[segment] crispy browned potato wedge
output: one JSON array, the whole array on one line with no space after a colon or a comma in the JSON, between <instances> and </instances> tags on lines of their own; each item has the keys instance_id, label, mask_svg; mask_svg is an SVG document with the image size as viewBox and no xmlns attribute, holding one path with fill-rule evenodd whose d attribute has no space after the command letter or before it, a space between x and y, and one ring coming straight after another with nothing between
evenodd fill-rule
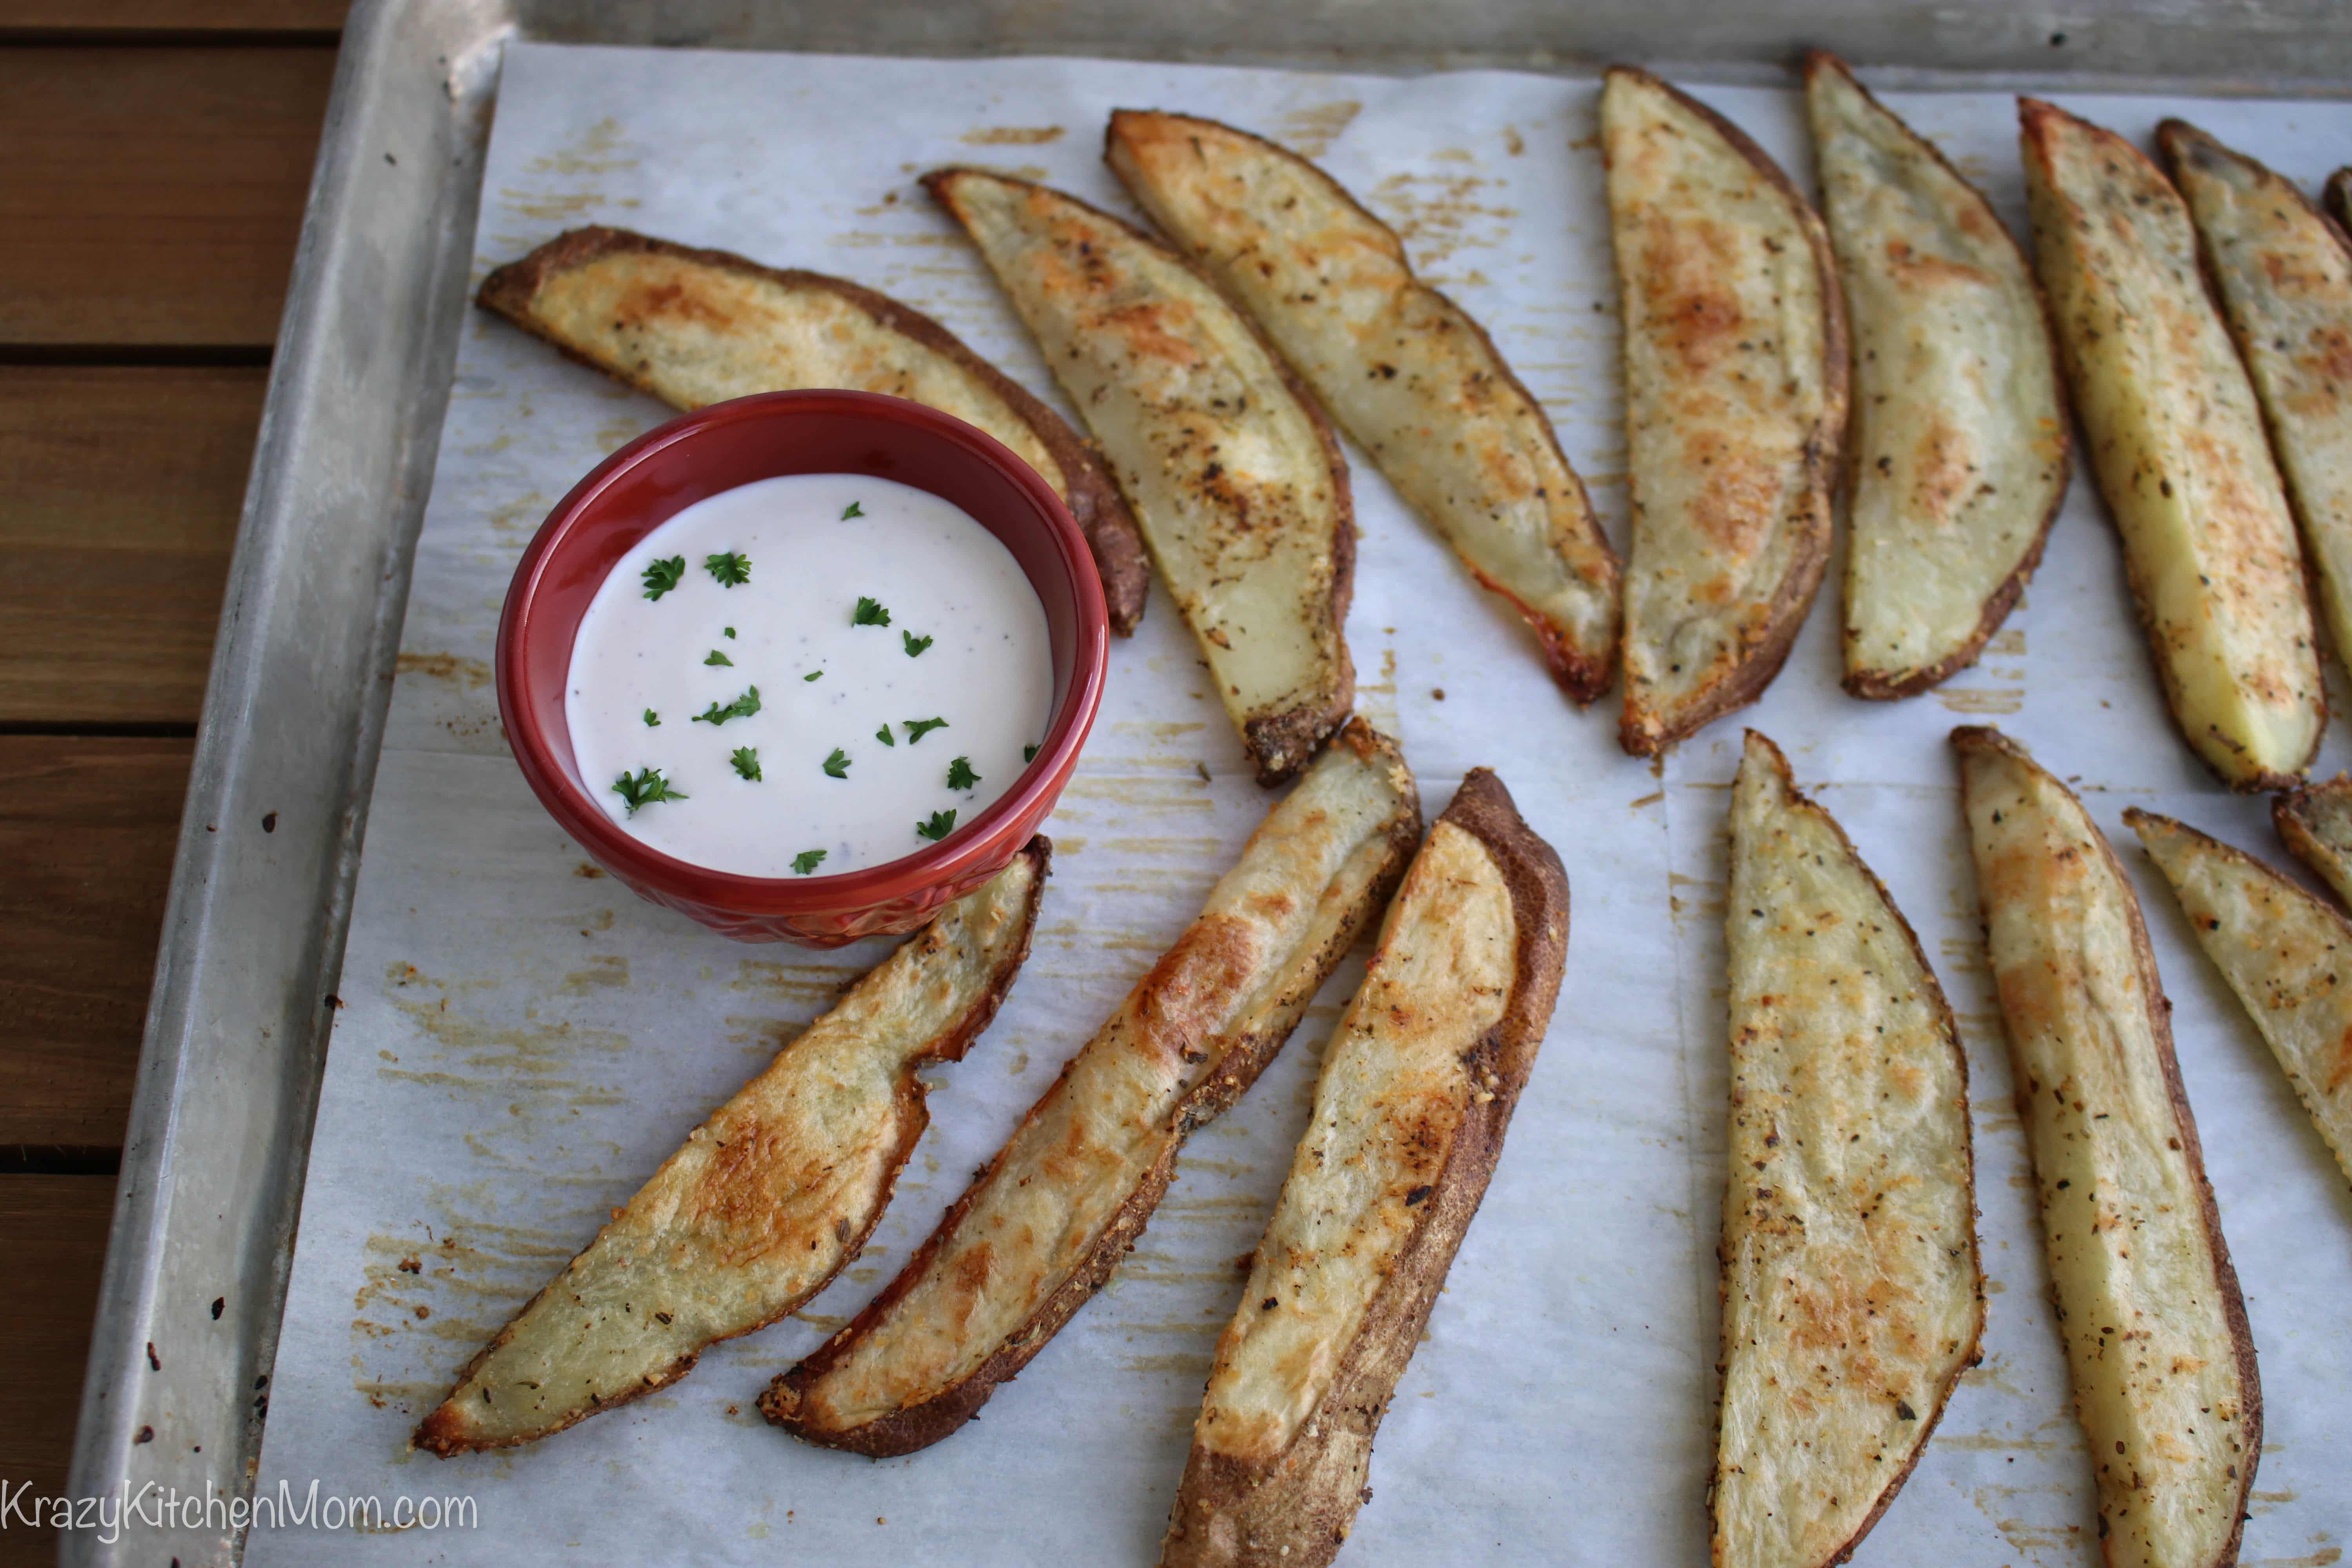
<instances>
[{"instance_id":1,"label":"crispy browned potato wedge","mask_svg":"<svg viewBox=\"0 0 2352 1568\"><path fill-rule=\"evenodd\" d=\"M2034 1171L2059 1321L2099 1492L2101 1547L2109 1568L2218 1568L2234 1563L2261 1446L2262 1402L2253 1346L2173 1048L2166 1001L2136 896L2105 839L2066 788L1995 729L1968 726L1953 731L1990 950Z\"/></svg>"},{"instance_id":2,"label":"crispy browned potato wedge","mask_svg":"<svg viewBox=\"0 0 2352 1568\"><path fill-rule=\"evenodd\" d=\"M1600 111L1615 259L1622 307L1632 542L1625 580L1623 748L1651 756L1718 717L1757 700L1781 667L1820 586L1831 547L1831 498L1847 414L1848 350L1843 306L1827 237L1817 216L1769 155L1729 122L1647 72L1616 66L1607 73Z\"/></svg>"},{"instance_id":3,"label":"crispy browned potato wedge","mask_svg":"<svg viewBox=\"0 0 2352 1568\"><path fill-rule=\"evenodd\" d=\"M1712 1505L1714 1568L1824 1568L1849 1556L1908 1479L1962 1373L1976 1362L1985 1308L1977 1243L1966 1059L1950 1009L1912 929L1829 813L1797 792L1784 757L1769 740L1750 730L1734 788L1726 931L1728 962L1730 1106L1721 1258L1723 1389Z\"/></svg>"},{"instance_id":4,"label":"crispy browned potato wedge","mask_svg":"<svg viewBox=\"0 0 2352 1568\"><path fill-rule=\"evenodd\" d=\"M1558 995L1569 934L1569 885L1557 854L1521 820L1507 791L1489 770L1474 770L1431 831L1388 912L1368 974L1325 1051L1311 1118L1255 1258L1241 1305L1221 1338L1161 1555L1163 1568L1316 1568L1333 1561L1366 1497L1372 1439L1490 1179Z\"/></svg>"},{"instance_id":5,"label":"crispy browned potato wedge","mask_svg":"<svg viewBox=\"0 0 2352 1568\"><path fill-rule=\"evenodd\" d=\"M858 284L813 271L772 269L727 252L695 249L625 230L591 226L568 232L486 278L478 302L582 361L685 410L765 391L838 387L887 394L936 407L985 430L1036 469L1068 504L1094 554L1114 631L1129 634L1144 611L1150 571L1135 521L1097 453L1060 416L927 316Z\"/></svg>"},{"instance_id":6,"label":"crispy browned potato wedge","mask_svg":"<svg viewBox=\"0 0 2352 1568\"><path fill-rule=\"evenodd\" d=\"M2326 709L2296 535L2247 374L2203 280L2187 206L2162 174L2127 141L2036 100L2021 99L2022 142L2038 268L2055 314L2064 361L2092 451L2094 469L2123 542L2129 583L2173 714L2191 749L2233 789L2282 788L2307 767L2322 737Z\"/></svg>"},{"instance_id":7,"label":"crispy browned potato wedge","mask_svg":"<svg viewBox=\"0 0 2352 1568\"><path fill-rule=\"evenodd\" d=\"M1351 591L1356 531L1345 459L1325 419L1252 325L1184 259L1124 223L1058 191L981 170L948 168L925 177L924 184L967 231L1103 447L1139 518L1154 563L1199 642L1221 697L1265 784L1279 783L1302 768L1350 712L1355 688L1343 626Z\"/></svg>"},{"instance_id":8,"label":"crispy browned potato wedge","mask_svg":"<svg viewBox=\"0 0 2352 1568\"><path fill-rule=\"evenodd\" d=\"M2171 885L2198 938L2275 1055L2290 1083L2348 1178L2352 1176L2352 926L2340 910L2252 857L2168 817L2129 807L2124 816Z\"/></svg>"},{"instance_id":9,"label":"crispy browned potato wedge","mask_svg":"<svg viewBox=\"0 0 2352 1568\"><path fill-rule=\"evenodd\" d=\"M1050 843L1041 835L985 886L952 903L857 984L688 1137L587 1247L465 1367L450 1396L418 1426L415 1444L441 1455L531 1442L684 1377L708 1345L772 1324L815 1295L863 1248L928 1121L919 1068L959 1059L991 1020L1024 963L1050 864Z\"/></svg>"},{"instance_id":10,"label":"crispy browned potato wedge","mask_svg":"<svg viewBox=\"0 0 2352 1568\"><path fill-rule=\"evenodd\" d=\"M2352 662L2352 243L2294 184L2179 119L2161 124L2158 138L2194 222L2206 262L2264 416L2285 489L2302 533L2316 594L2341 658Z\"/></svg>"},{"instance_id":11,"label":"crispy browned potato wedge","mask_svg":"<svg viewBox=\"0 0 2352 1568\"><path fill-rule=\"evenodd\" d=\"M1072 1061L894 1280L846 1326L770 1385L759 1403L768 1420L811 1442L881 1458L912 1452L950 1435L1023 1367L1101 1286L1143 1229L1169 1184L1184 1140L1237 1100L1286 1039L1318 986L1387 900L1420 836L1415 784L1393 742L1353 721L1263 822L1195 921Z\"/></svg>"},{"instance_id":12,"label":"crispy browned potato wedge","mask_svg":"<svg viewBox=\"0 0 2352 1568\"><path fill-rule=\"evenodd\" d=\"M1838 58L1817 50L1806 58L1807 102L1822 188L1824 214L1853 325L1854 388L1843 632L1844 687L1857 697L1892 700L1925 691L1973 662L2020 597L2068 488L2071 441L2050 325L2028 258L1982 195L1925 140L1865 91Z\"/></svg>"},{"instance_id":13,"label":"crispy browned potato wedge","mask_svg":"<svg viewBox=\"0 0 2352 1568\"><path fill-rule=\"evenodd\" d=\"M2339 226L2352 231L2352 166L2337 170L2330 176L2324 190L2323 198L2327 210Z\"/></svg>"},{"instance_id":14,"label":"crispy browned potato wedge","mask_svg":"<svg viewBox=\"0 0 2352 1568\"><path fill-rule=\"evenodd\" d=\"M2339 773L2334 779L2285 791L2273 798L2273 827L2288 849L2321 877L2347 907L2352 907L2352 777Z\"/></svg>"},{"instance_id":15,"label":"crispy browned potato wedge","mask_svg":"<svg viewBox=\"0 0 2352 1568\"><path fill-rule=\"evenodd\" d=\"M1548 417L1478 323L1444 295L1415 279L1398 236L1315 164L1262 138L1213 121L1160 111L1115 110L1107 134L1106 159L1152 220L1245 308L1339 424L1372 456L1401 493L1447 541L1481 585L1507 599L1538 637L1556 682L1579 703L1601 696L1613 676L1619 625L1619 565Z\"/></svg>"}]
</instances>

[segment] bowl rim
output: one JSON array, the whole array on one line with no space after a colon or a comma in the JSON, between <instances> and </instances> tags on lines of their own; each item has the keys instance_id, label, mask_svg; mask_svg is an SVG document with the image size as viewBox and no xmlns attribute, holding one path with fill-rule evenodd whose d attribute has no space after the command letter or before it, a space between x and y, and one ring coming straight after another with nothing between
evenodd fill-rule
<instances>
[{"instance_id":1,"label":"bowl rim","mask_svg":"<svg viewBox=\"0 0 2352 1568\"><path fill-rule=\"evenodd\" d=\"M1084 534L1059 496L1036 470L987 432L929 405L882 394L819 388L755 394L688 411L631 440L597 464L550 510L519 560L501 608L494 662L498 705L510 751L530 787L557 823L600 863L671 895L728 913L763 916L811 916L884 904L960 879L1021 845L1002 843L1014 826L1024 843L1066 786L1098 710L1107 679L1108 625L1098 574ZM1012 788L948 838L877 866L829 875L762 879L674 858L625 832L571 777L524 695L532 691L528 658L538 594L553 563L605 521L598 508L621 478L676 447L732 424L794 419L819 414L916 426L965 449L1013 482L1044 528L1078 604L1070 680L1038 752Z\"/></svg>"}]
</instances>

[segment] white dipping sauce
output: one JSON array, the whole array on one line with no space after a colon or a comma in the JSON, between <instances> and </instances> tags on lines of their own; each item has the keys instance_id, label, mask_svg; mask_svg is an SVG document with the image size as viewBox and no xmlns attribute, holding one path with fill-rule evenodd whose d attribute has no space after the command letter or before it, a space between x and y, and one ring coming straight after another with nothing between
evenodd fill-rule
<instances>
[{"instance_id":1,"label":"white dipping sauce","mask_svg":"<svg viewBox=\"0 0 2352 1568\"><path fill-rule=\"evenodd\" d=\"M656 849L700 866L757 878L841 874L900 858L970 824L1017 781L1044 736L1052 698L1051 655L1044 610L1016 560L994 536L954 503L895 480L824 473L766 479L714 495L680 510L632 548L601 586L576 634L567 679L566 715L575 756L592 792L618 826Z\"/></svg>"}]
</instances>

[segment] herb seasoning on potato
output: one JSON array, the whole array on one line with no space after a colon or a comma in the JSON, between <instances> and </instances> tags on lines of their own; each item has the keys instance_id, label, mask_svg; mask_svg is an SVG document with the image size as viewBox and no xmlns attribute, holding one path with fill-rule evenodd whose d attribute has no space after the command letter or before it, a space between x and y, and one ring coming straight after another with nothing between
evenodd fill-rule
<instances>
[{"instance_id":1,"label":"herb seasoning on potato","mask_svg":"<svg viewBox=\"0 0 2352 1568\"><path fill-rule=\"evenodd\" d=\"M2275 831L2288 849L2324 879L2347 909L2352 907L2352 776L2338 774L2335 778L2283 792L2273 798L2273 819Z\"/></svg>"}]
</instances>

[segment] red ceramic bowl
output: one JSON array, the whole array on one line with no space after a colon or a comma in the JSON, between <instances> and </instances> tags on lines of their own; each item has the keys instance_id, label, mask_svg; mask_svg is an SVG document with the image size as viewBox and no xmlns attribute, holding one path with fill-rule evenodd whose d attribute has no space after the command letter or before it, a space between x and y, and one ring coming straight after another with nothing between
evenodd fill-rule
<instances>
[{"instance_id":1,"label":"red ceramic bowl","mask_svg":"<svg viewBox=\"0 0 2352 1568\"><path fill-rule=\"evenodd\" d=\"M1099 705L1107 665L1108 626L1100 583L1082 533L1057 496L1035 471L986 433L929 406L877 394L798 390L754 395L709 406L660 426L619 449L584 478L549 515L523 555L504 604L495 659L499 712L518 763L544 806L594 861L641 895L730 937L832 948L868 935L908 931L1003 868L1050 814L1073 771ZM1012 790L948 838L886 865L834 876L768 879L714 870L670 857L629 836L604 813L573 757L564 708L565 683L576 630L610 570L645 534L686 507L718 492L769 478L811 472L850 472L883 477L926 489L963 508L1007 546L1037 593L1047 620L1055 699L1042 749Z\"/></svg>"}]
</instances>

